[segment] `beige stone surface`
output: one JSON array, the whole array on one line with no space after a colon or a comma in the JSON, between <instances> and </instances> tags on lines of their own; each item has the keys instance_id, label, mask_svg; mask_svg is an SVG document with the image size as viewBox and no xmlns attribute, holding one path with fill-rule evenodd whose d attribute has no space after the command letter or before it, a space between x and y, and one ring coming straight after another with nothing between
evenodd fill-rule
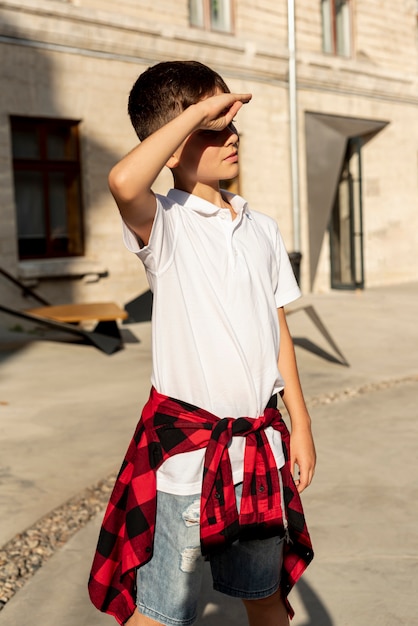
<instances>
[{"instance_id":1,"label":"beige stone surface","mask_svg":"<svg viewBox=\"0 0 418 626\"><path fill-rule=\"evenodd\" d=\"M316 557L290 597L297 614L291 626L417 626L416 605L418 484L416 459L418 376L416 307L418 288L418 283L354 293L313 294L299 303L301 310L288 316L303 384L313 422L318 458L315 480L302 496ZM10 333L0 334L0 546L44 515L119 467L149 389L150 351L151 343L148 322L129 327L141 343L127 343L125 350L109 358L91 347L22 337L20 341ZM0 611L0 626L76 626L109 626L117 622L95 610L89 601L86 586L102 513L80 531L46 563ZM241 602L211 591L210 572L206 570L197 626L243 626L246 622ZM310 304L350 365L342 366L334 350L302 309Z\"/></svg>"},{"instance_id":2,"label":"beige stone surface","mask_svg":"<svg viewBox=\"0 0 418 626\"><path fill-rule=\"evenodd\" d=\"M9 123L10 114L80 119L86 244L85 261L107 271L107 277L88 272L75 276L69 271L67 280L49 276L42 262L37 261L38 289L55 305L73 298L87 302L110 299L122 304L147 289L145 274L136 258L125 250L121 240L119 218L107 186L107 173L114 163L135 145L136 139L126 113L127 96L134 79L149 65L162 60L195 58L210 65L222 73L233 90L253 91L253 102L239 113L237 124L242 133L240 188L252 207L277 218L289 250L293 248L293 231L290 166L288 83L287 2L242 0L234 3L234 32L228 35L189 27L187 1L147 0L113 2L93 0L58 2L47 0L5 0L0 6L0 77L4 86L0 107L0 263L13 274L27 277L28 269L17 257L16 230ZM304 115L308 111L388 121L388 127L363 148L363 201L366 286L401 283L418 278L414 259L418 241L416 150L418 139L418 63L415 3L355 3L353 10L353 56L347 59L322 53L320 5L303 0L296 6L299 154L302 261L302 289L309 292L309 258ZM325 234L314 290L322 292L330 289L329 242ZM22 308L25 304L18 293L0 279L0 297L11 306ZM155 188L163 193L171 184L169 172L164 172Z\"/></svg>"}]
</instances>

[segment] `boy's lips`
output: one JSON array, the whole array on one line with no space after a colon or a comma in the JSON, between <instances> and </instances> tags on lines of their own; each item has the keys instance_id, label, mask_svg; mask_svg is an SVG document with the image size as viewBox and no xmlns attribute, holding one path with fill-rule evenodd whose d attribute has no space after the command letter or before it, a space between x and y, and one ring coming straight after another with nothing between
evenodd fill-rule
<instances>
[{"instance_id":1,"label":"boy's lips","mask_svg":"<svg viewBox=\"0 0 418 626\"><path fill-rule=\"evenodd\" d=\"M238 160L238 154L236 151L227 156L224 160L230 162L237 162Z\"/></svg>"}]
</instances>

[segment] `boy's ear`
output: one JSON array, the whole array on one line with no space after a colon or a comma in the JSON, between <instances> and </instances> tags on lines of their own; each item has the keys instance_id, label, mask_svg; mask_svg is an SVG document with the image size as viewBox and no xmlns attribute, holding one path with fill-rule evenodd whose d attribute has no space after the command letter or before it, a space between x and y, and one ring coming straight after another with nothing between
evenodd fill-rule
<instances>
[{"instance_id":1,"label":"boy's ear","mask_svg":"<svg viewBox=\"0 0 418 626\"><path fill-rule=\"evenodd\" d=\"M179 159L177 155L175 154L173 154L168 160L166 163L166 165L169 169L173 169L177 167L179 163Z\"/></svg>"},{"instance_id":2,"label":"boy's ear","mask_svg":"<svg viewBox=\"0 0 418 626\"><path fill-rule=\"evenodd\" d=\"M178 167L181 158L183 147L187 140L184 140L182 144L178 147L170 157L166 163L166 166L170 169L174 169Z\"/></svg>"}]
</instances>

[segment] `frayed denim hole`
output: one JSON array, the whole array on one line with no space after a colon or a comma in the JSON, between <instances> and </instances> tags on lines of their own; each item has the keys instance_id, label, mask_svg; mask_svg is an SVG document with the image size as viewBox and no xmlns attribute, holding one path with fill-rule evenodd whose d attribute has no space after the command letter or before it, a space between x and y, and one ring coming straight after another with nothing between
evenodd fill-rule
<instances>
[{"instance_id":1,"label":"frayed denim hole","mask_svg":"<svg viewBox=\"0 0 418 626\"><path fill-rule=\"evenodd\" d=\"M182 514L182 518L184 522L187 527L193 526L200 523L200 499L197 499L191 503L185 510Z\"/></svg>"}]
</instances>

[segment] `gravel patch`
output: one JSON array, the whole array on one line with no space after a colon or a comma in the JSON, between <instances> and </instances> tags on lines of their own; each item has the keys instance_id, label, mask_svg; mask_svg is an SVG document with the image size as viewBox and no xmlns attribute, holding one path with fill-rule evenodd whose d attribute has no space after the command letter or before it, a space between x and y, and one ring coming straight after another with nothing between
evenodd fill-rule
<instances>
[{"instance_id":1,"label":"gravel patch","mask_svg":"<svg viewBox=\"0 0 418 626\"><path fill-rule=\"evenodd\" d=\"M329 404L349 400L355 397L374 392L382 391L386 389L393 388L406 383L418 383L418 374L401 378L383 381L379 381L365 384L356 388L350 388L337 392L325 393L308 399L307 402L308 407L311 408L320 405Z\"/></svg>"},{"instance_id":2,"label":"gravel patch","mask_svg":"<svg viewBox=\"0 0 418 626\"><path fill-rule=\"evenodd\" d=\"M82 528L93 518L105 508L115 481L116 474L112 474L92 487L88 488L37 521L32 527L17 535L0 548L0 611L13 596L59 548L66 544L73 535Z\"/></svg>"},{"instance_id":3,"label":"gravel patch","mask_svg":"<svg viewBox=\"0 0 418 626\"><path fill-rule=\"evenodd\" d=\"M17 535L0 548L0 611L13 596L59 548L66 544L73 535L84 527L88 522L105 509L117 475L114 473L68 501L40 519L32 527ZM403 378L366 384L357 388L346 389L339 392L325 394L307 399L307 403L310 408L315 406L345 401L361 395L376 392L411 382L418 383L418 375Z\"/></svg>"}]
</instances>

